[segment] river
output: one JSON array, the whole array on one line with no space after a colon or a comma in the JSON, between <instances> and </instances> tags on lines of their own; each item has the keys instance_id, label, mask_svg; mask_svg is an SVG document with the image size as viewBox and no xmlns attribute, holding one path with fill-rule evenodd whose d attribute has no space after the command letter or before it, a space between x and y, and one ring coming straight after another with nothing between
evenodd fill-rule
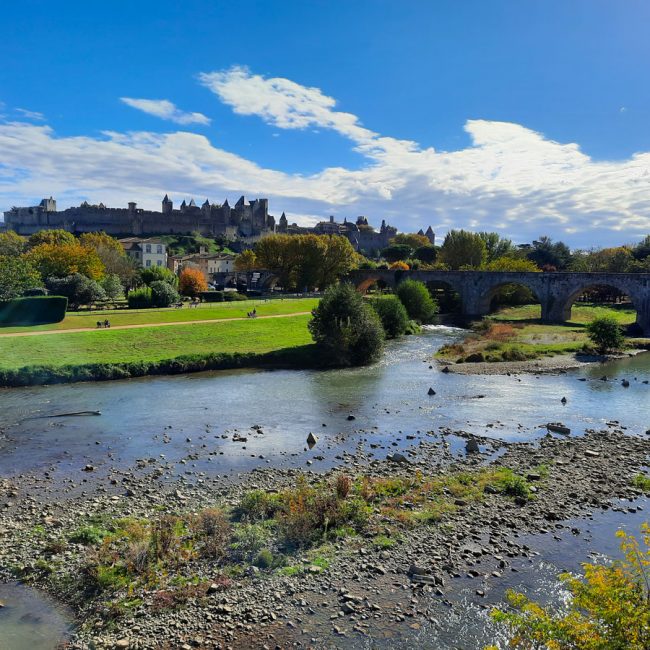
<instances>
[{"instance_id":1,"label":"river","mask_svg":"<svg viewBox=\"0 0 650 650\"><path fill-rule=\"evenodd\" d=\"M435 349L462 336L461 330L441 326L430 327L421 335L390 343L382 362L368 368L320 371L240 371L0 390L0 479L18 476L46 477L54 496L101 483L113 470L131 468L138 459L163 456L171 475L231 475L261 466L327 469L361 448L381 458L389 451L417 449L417 441L429 431L449 428L511 441L530 441L547 434L545 423L561 421L579 436L588 428L602 428L608 421L617 420L632 434L643 435L650 424L650 381L650 353L558 374L478 376L442 373L432 359ZM14 635L23 630L23 641L13 641L15 648L54 647L29 641L44 632L37 622L11 625ZM16 616L28 598L34 607L35 593L12 588ZM92 410L102 411L99 417L51 417L57 414ZM320 438L313 450L304 443L310 431ZM50 621L47 604L40 604L41 620ZM95 467L80 482L80 469L87 465ZM462 452L463 440L452 443L452 452ZM233 440L233 434L247 438L245 442ZM608 520L607 531L619 524ZM428 396L430 386L437 394ZM263 433L253 432L256 425Z\"/></svg>"}]
</instances>

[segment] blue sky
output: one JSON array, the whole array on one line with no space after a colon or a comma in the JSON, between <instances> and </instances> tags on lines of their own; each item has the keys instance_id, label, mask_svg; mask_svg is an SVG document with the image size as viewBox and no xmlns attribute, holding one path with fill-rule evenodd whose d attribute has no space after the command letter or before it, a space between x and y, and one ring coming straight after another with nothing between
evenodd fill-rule
<instances>
[{"instance_id":1,"label":"blue sky","mask_svg":"<svg viewBox=\"0 0 650 650\"><path fill-rule=\"evenodd\" d=\"M650 43L650 4L644 0L318 1L128 1L95 2L22 0L0 6L4 34L0 42L0 211L16 204L30 204L51 193L63 208L84 199L119 206L136 199L144 207L156 208L166 191L175 201L267 196L272 212L306 224L333 214L341 218L366 214L374 224L385 218L407 232L431 224L439 235L452 227L498 230L522 242L546 233L576 246L609 245L636 240L650 231Z\"/></svg>"}]
</instances>

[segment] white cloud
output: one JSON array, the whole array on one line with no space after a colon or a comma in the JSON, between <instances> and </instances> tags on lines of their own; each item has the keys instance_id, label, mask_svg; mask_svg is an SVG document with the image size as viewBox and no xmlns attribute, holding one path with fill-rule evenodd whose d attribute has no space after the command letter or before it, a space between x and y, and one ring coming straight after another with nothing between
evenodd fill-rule
<instances>
[{"instance_id":1,"label":"white cloud","mask_svg":"<svg viewBox=\"0 0 650 650\"><path fill-rule=\"evenodd\" d=\"M163 99L159 100L130 98L126 97L120 98L122 102L136 109L148 114L183 125L195 124L210 125L210 119L202 113L196 112L185 112L177 108L175 104L168 100Z\"/></svg>"},{"instance_id":2,"label":"white cloud","mask_svg":"<svg viewBox=\"0 0 650 650\"><path fill-rule=\"evenodd\" d=\"M24 118L36 121L45 121L45 115L42 113L37 111L33 111L21 108L17 108L14 110Z\"/></svg>"},{"instance_id":3,"label":"white cloud","mask_svg":"<svg viewBox=\"0 0 650 650\"><path fill-rule=\"evenodd\" d=\"M237 154L216 147L204 136L192 133L108 132L99 137L60 137L48 126L23 123L0 123L0 209L15 204L30 204L46 195L55 194L63 207L85 199L122 207L131 199L145 207L159 209L161 197L167 192L177 201L193 196L217 201L242 195L269 197L272 214L286 212L289 220L307 223L333 214L342 219L364 214L376 225L384 218L402 230L413 231L432 225L439 236L452 227L498 230L518 241L529 241L545 233L576 246L611 245L634 240L650 231L650 153L640 153L624 161L598 163L582 152L577 144L555 142L519 124L472 119L464 125L472 144L460 150L445 152L377 134L363 127L356 116L336 110L336 102L316 88L303 87L287 79L266 79L239 67L225 71L201 75L201 81L237 112L257 115L277 129L332 129L347 137L367 161L362 168L329 167L309 176L263 167Z\"/></svg>"}]
</instances>

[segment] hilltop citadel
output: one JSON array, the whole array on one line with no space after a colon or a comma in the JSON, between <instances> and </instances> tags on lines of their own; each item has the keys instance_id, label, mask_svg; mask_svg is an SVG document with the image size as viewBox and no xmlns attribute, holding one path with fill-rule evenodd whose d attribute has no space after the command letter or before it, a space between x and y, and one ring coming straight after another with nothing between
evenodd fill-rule
<instances>
[{"instance_id":1,"label":"hilltop citadel","mask_svg":"<svg viewBox=\"0 0 650 650\"><path fill-rule=\"evenodd\" d=\"M44 229L60 228L76 234L86 232L101 231L118 236L136 236L198 233L210 237L223 237L244 247L253 244L260 238L273 233L288 234L338 234L348 238L356 250L371 253L385 248L397 233L397 229L383 221L378 231L370 226L366 217L360 216L353 222L346 219L342 222L335 221L333 217L312 227L301 227L294 223L290 225L284 211L276 224L275 217L268 212L268 199L262 198L246 202L244 195L231 207L227 199L222 204L212 203L208 199L199 207L192 198L187 204L184 199L179 208L175 209L172 201L165 194L160 212L138 208L136 202L129 202L127 208L109 208L102 203L94 205L84 202L79 206L57 211L56 200L51 197L42 200L38 205L29 207L14 207L4 213L4 227L24 236ZM430 226L425 233L431 243L435 243L435 236Z\"/></svg>"}]
</instances>

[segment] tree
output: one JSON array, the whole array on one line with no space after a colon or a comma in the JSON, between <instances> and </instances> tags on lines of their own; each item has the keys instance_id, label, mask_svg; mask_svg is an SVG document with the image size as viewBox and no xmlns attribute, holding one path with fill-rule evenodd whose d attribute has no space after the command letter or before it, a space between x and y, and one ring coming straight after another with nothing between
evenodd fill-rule
<instances>
[{"instance_id":1,"label":"tree","mask_svg":"<svg viewBox=\"0 0 650 650\"><path fill-rule=\"evenodd\" d=\"M294 266L293 284L300 290L312 290L318 285L321 278L321 266L325 259L327 250L327 245L324 237L311 234L290 237L290 257Z\"/></svg>"},{"instance_id":2,"label":"tree","mask_svg":"<svg viewBox=\"0 0 650 650\"><path fill-rule=\"evenodd\" d=\"M398 261L402 261L411 258L414 252L414 248L406 244L397 244L384 248L381 252L381 256L390 263Z\"/></svg>"},{"instance_id":3,"label":"tree","mask_svg":"<svg viewBox=\"0 0 650 650\"><path fill-rule=\"evenodd\" d=\"M26 252L25 257L41 274L42 278L56 277L61 278L78 273L84 275L93 280L98 280L103 277L105 268L95 251L85 247L74 241L74 243L55 244L49 243L43 243Z\"/></svg>"},{"instance_id":4,"label":"tree","mask_svg":"<svg viewBox=\"0 0 650 650\"><path fill-rule=\"evenodd\" d=\"M413 280L405 280L398 285L396 292L399 299L405 307L410 318L421 323L427 323L431 321L437 312L437 305L425 285L421 282Z\"/></svg>"},{"instance_id":5,"label":"tree","mask_svg":"<svg viewBox=\"0 0 650 650\"><path fill-rule=\"evenodd\" d=\"M567 245L562 242L557 242L553 243L550 237L546 236L542 236L539 240L533 241L532 249L527 253L527 257L537 264L539 268L544 269L544 267L553 267L558 270L563 270L567 268L571 260L571 252Z\"/></svg>"},{"instance_id":6,"label":"tree","mask_svg":"<svg viewBox=\"0 0 650 650\"><path fill-rule=\"evenodd\" d=\"M162 281L167 283L173 287L177 287L180 279L170 270L163 266L153 266L146 268L141 268L138 273L141 281L146 285L150 285L154 282L158 281Z\"/></svg>"},{"instance_id":7,"label":"tree","mask_svg":"<svg viewBox=\"0 0 650 650\"><path fill-rule=\"evenodd\" d=\"M107 299L111 300L115 300L123 295L123 287L119 276L115 274L109 274L104 277L100 284L103 289L104 289Z\"/></svg>"},{"instance_id":8,"label":"tree","mask_svg":"<svg viewBox=\"0 0 650 650\"><path fill-rule=\"evenodd\" d=\"M406 333L409 327L409 316L404 306L397 296L393 295L373 299L370 304L379 316L387 338L396 338Z\"/></svg>"},{"instance_id":9,"label":"tree","mask_svg":"<svg viewBox=\"0 0 650 650\"><path fill-rule=\"evenodd\" d=\"M0 256L16 256L20 255L25 251L27 243L26 239L13 231L8 231L6 232L0 232Z\"/></svg>"},{"instance_id":10,"label":"tree","mask_svg":"<svg viewBox=\"0 0 650 650\"><path fill-rule=\"evenodd\" d=\"M257 257L254 251L250 249L242 251L234 260L234 267L236 271L243 272L250 272L258 268L258 262Z\"/></svg>"},{"instance_id":11,"label":"tree","mask_svg":"<svg viewBox=\"0 0 650 650\"><path fill-rule=\"evenodd\" d=\"M138 275L138 267L136 262L123 251L118 251L112 247L107 248L100 245L96 250L97 255L103 264L107 275L117 275L125 289L133 287L137 281Z\"/></svg>"},{"instance_id":12,"label":"tree","mask_svg":"<svg viewBox=\"0 0 650 650\"><path fill-rule=\"evenodd\" d=\"M480 268L485 262L487 258L487 248L485 242L482 237L478 234L463 230L451 230L446 236L440 250L439 255L440 261L446 264L452 269L458 269L462 267L468 268Z\"/></svg>"},{"instance_id":13,"label":"tree","mask_svg":"<svg viewBox=\"0 0 650 650\"><path fill-rule=\"evenodd\" d=\"M295 268L295 260L293 257L291 247L291 235L270 235L259 240L255 246L255 253L260 267L277 273L281 286L287 288L291 286L292 278Z\"/></svg>"},{"instance_id":14,"label":"tree","mask_svg":"<svg viewBox=\"0 0 650 650\"><path fill-rule=\"evenodd\" d=\"M595 319L586 325L586 329L590 340L595 344L598 353L605 354L613 350L617 350L622 348L625 340L620 327L616 319L610 316L606 316Z\"/></svg>"},{"instance_id":15,"label":"tree","mask_svg":"<svg viewBox=\"0 0 650 650\"><path fill-rule=\"evenodd\" d=\"M34 248L43 244L61 245L64 244L75 244L77 241L73 234L65 230L59 229L53 229L49 230L41 230L31 235L28 240L28 248Z\"/></svg>"},{"instance_id":16,"label":"tree","mask_svg":"<svg viewBox=\"0 0 650 650\"><path fill-rule=\"evenodd\" d=\"M498 233L492 232L478 232L479 236L486 244L487 261L488 263L507 255L513 255L514 247L510 239L502 238Z\"/></svg>"},{"instance_id":17,"label":"tree","mask_svg":"<svg viewBox=\"0 0 650 650\"><path fill-rule=\"evenodd\" d=\"M406 245L414 249L422 247L432 247L431 243L425 235L415 234L399 233L389 241L389 245Z\"/></svg>"},{"instance_id":18,"label":"tree","mask_svg":"<svg viewBox=\"0 0 650 650\"><path fill-rule=\"evenodd\" d=\"M506 257L500 257L485 265L484 269L488 271L515 272L540 272L540 270L535 263L528 259L505 256Z\"/></svg>"},{"instance_id":19,"label":"tree","mask_svg":"<svg viewBox=\"0 0 650 650\"><path fill-rule=\"evenodd\" d=\"M67 296L69 305L71 309L78 309L80 305L91 305L98 301L106 300L106 294L104 290L97 281L91 279L80 273L74 273L64 278L52 277L46 279L46 285L50 293L54 295Z\"/></svg>"},{"instance_id":20,"label":"tree","mask_svg":"<svg viewBox=\"0 0 650 650\"><path fill-rule=\"evenodd\" d=\"M207 280L204 274L200 269L189 267L182 270L179 277L179 290L182 295L194 297L203 292L208 290Z\"/></svg>"},{"instance_id":21,"label":"tree","mask_svg":"<svg viewBox=\"0 0 650 650\"><path fill-rule=\"evenodd\" d=\"M19 257L2 255L0 258L0 300L10 300L22 296L25 291L43 286L42 280L38 271L27 261L23 258Z\"/></svg>"},{"instance_id":22,"label":"tree","mask_svg":"<svg viewBox=\"0 0 650 650\"><path fill-rule=\"evenodd\" d=\"M309 329L319 349L322 359L335 366L352 366L365 365L378 359L383 348L384 332L378 315L364 300L362 296L348 283L330 286L326 291L313 313L313 318L309 324Z\"/></svg>"},{"instance_id":23,"label":"tree","mask_svg":"<svg viewBox=\"0 0 650 650\"><path fill-rule=\"evenodd\" d=\"M180 297L175 288L167 282L159 280L153 282L149 285L151 292L151 301L153 306L163 308L168 307L179 301Z\"/></svg>"},{"instance_id":24,"label":"tree","mask_svg":"<svg viewBox=\"0 0 650 650\"><path fill-rule=\"evenodd\" d=\"M122 255L126 256L123 246L116 238L112 237L101 230L100 232L92 232L80 234L79 243L87 248L91 248L98 252L101 250L106 249L112 250Z\"/></svg>"},{"instance_id":25,"label":"tree","mask_svg":"<svg viewBox=\"0 0 650 650\"><path fill-rule=\"evenodd\" d=\"M638 244L633 249L633 254L636 260L642 261L649 257L650 257L650 235L648 235Z\"/></svg>"},{"instance_id":26,"label":"tree","mask_svg":"<svg viewBox=\"0 0 650 650\"><path fill-rule=\"evenodd\" d=\"M346 274L365 260L362 256L355 252L353 246L347 238L337 235L325 236L325 256L321 263L319 284L318 285L321 290L325 289L336 282L340 277Z\"/></svg>"},{"instance_id":27,"label":"tree","mask_svg":"<svg viewBox=\"0 0 650 650\"><path fill-rule=\"evenodd\" d=\"M413 254L413 258L417 259L426 264L431 264L435 262L437 258L438 251L435 247L428 245L430 246L423 246L416 249Z\"/></svg>"},{"instance_id":28,"label":"tree","mask_svg":"<svg viewBox=\"0 0 650 650\"><path fill-rule=\"evenodd\" d=\"M608 565L583 563L584 577L566 573L559 576L572 597L564 611L554 611L551 607L538 604L519 592L507 591L507 600L513 611L494 610L491 615L494 620L508 627L512 635L509 647L525 649L536 648L550 648L578 650L645 650L650 647L650 523L642 523L643 548L633 535L618 531L623 558Z\"/></svg>"}]
</instances>

